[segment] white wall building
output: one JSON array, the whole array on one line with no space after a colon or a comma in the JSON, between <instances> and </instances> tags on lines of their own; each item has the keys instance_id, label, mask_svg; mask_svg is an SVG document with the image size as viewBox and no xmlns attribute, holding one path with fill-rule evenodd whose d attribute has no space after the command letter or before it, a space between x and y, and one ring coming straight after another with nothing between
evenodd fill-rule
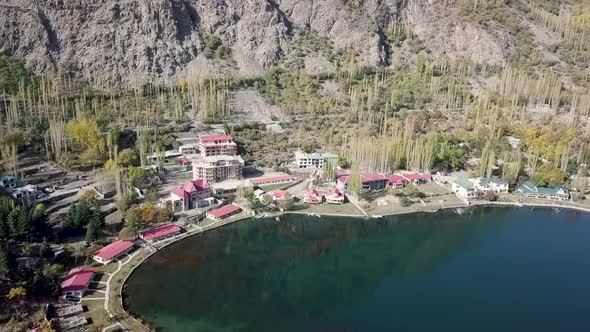
<instances>
[{"instance_id":1,"label":"white wall building","mask_svg":"<svg viewBox=\"0 0 590 332\"><path fill-rule=\"evenodd\" d=\"M452 187L452 191L459 197L465 199L475 198L477 193L476 189L474 185L469 179L463 178L458 178L453 182Z\"/></svg>"},{"instance_id":2,"label":"white wall building","mask_svg":"<svg viewBox=\"0 0 590 332\"><path fill-rule=\"evenodd\" d=\"M295 162L298 168L322 168L327 161L332 162L335 164L338 160L338 155L331 153L306 153L298 149L295 153Z\"/></svg>"}]
</instances>

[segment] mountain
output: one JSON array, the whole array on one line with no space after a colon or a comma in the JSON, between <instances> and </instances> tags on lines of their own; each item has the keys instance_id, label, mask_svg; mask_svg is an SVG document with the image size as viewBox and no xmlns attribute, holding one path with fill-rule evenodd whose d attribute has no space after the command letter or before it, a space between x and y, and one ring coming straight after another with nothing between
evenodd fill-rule
<instances>
[{"instance_id":1,"label":"mountain","mask_svg":"<svg viewBox=\"0 0 590 332\"><path fill-rule=\"evenodd\" d=\"M393 48L387 39L388 32L394 24L400 24L417 36L434 56L466 57L477 63L496 65L504 64L511 54L515 40L502 26L485 25L465 18L451 1L443 0L145 0L0 0L0 53L20 59L34 72L52 71L71 72L76 76L99 85L105 85L118 82L134 84L145 81L165 82L179 79L190 73L201 76L224 74L239 75L253 75L295 52L293 41L298 31L311 31L328 38L331 47L340 51L351 50L357 53L360 60L372 66L389 66L397 53L403 54L405 50ZM223 50L216 43L218 37Z\"/></svg>"}]
</instances>

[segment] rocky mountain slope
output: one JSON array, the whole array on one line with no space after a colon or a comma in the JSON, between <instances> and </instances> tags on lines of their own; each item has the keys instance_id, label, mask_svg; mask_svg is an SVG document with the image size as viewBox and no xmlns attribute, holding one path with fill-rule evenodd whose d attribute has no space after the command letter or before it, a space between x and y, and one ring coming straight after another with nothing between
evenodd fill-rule
<instances>
[{"instance_id":1,"label":"rocky mountain slope","mask_svg":"<svg viewBox=\"0 0 590 332\"><path fill-rule=\"evenodd\" d=\"M217 72L216 64L203 57L209 35L219 36L225 47L231 48L232 63L228 68L234 74L252 75L277 62L292 49L289 45L296 29L310 29L328 38L336 49L353 49L369 65L388 66L392 50L386 42L385 31L392 22L405 22L436 56L465 56L479 63L502 64L511 51L512 38L500 29L483 28L479 23L464 21L444 0L136 0L0 0L0 53L19 58L33 71L67 71L96 84L105 85L115 82L132 83L147 81L169 81L183 77L190 68L200 76Z\"/></svg>"}]
</instances>

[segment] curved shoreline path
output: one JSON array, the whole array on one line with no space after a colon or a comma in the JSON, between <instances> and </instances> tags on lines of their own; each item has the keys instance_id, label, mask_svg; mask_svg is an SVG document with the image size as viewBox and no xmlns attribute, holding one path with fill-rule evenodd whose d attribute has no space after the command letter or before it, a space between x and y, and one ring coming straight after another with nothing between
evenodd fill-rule
<instances>
[{"instance_id":1,"label":"curved shoreline path","mask_svg":"<svg viewBox=\"0 0 590 332\"><path fill-rule=\"evenodd\" d=\"M126 331L150 331L150 329L127 312L123 305L123 297L122 290L127 280L134 270L155 253L164 248L185 238L198 234L239 221L254 217L249 215L242 215L225 220L215 221L204 226L190 225L188 231L154 244L143 246L127 258L126 262L117 261L118 266L115 272L111 273L106 283L106 292L104 308L113 324L102 329L102 331L107 331L113 328L118 327ZM523 207L560 208L573 210L590 213L590 208L567 204L566 202L522 202L502 201L496 202L480 201L476 201L469 204L463 204L448 206L443 206L436 210L419 208L414 210L401 211L387 214L383 214L383 216L389 216L405 214L436 212L442 210L461 208L488 206L502 206ZM115 275L120 274L120 285L116 285L116 294L120 301L110 301L112 285ZM364 212L364 215L352 215L321 213L313 213L322 216L345 216L365 219L371 215ZM301 214L306 213L301 211L272 214L270 217L291 213L294 214ZM132 268L127 271L123 271L125 267L133 262ZM135 261L136 256L142 256L142 254L147 254L138 261ZM122 316L116 316L112 313L122 313Z\"/></svg>"}]
</instances>

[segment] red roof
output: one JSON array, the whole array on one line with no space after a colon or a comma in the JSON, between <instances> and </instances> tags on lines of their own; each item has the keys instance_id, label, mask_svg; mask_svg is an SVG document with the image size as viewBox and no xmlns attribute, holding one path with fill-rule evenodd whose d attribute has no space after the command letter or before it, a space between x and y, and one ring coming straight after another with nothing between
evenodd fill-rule
<instances>
[{"instance_id":1,"label":"red roof","mask_svg":"<svg viewBox=\"0 0 590 332\"><path fill-rule=\"evenodd\" d=\"M277 190L273 192L273 198L278 199L283 199L287 197L287 192L283 190Z\"/></svg>"},{"instance_id":2,"label":"red roof","mask_svg":"<svg viewBox=\"0 0 590 332\"><path fill-rule=\"evenodd\" d=\"M218 209L210 211L211 212L207 213L215 218L220 218L231 214L242 210L239 206L233 204L229 204L222 207Z\"/></svg>"},{"instance_id":3,"label":"red roof","mask_svg":"<svg viewBox=\"0 0 590 332\"><path fill-rule=\"evenodd\" d=\"M184 164L191 164L191 162L188 158L184 157L179 157L181 158L178 158L181 163Z\"/></svg>"},{"instance_id":4,"label":"red roof","mask_svg":"<svg viewBox=\"0 0 590 332\"><path fill-rule=\"evenodd\" d=\"M250 182L255 185L259 185L268 183L279 182L284 182L293 181L294 177L287 175L283 176L281 176L265 178L252 180Z\"/></svg>"},{"instance_id":5,"label":"red roof","mask_svg":"<svg viewBox=\"0 0 590 332\"><path fill-rule=\"evenodd\" d=\"M171 189L171 193L177 196L185 199L188 198L188 194L186 193L182 187L175 187Z\"/></svg>"},{"instance_id":6,"label":"red roof","mask_svg":"<svg viewBox=\"0 0 590 332\"><path fill-rule=\"evenodd\" d=\"M61 284L61 288L62 292L77 291L81 291L85 289L94 275L95 270L91 268L82 268L78 267L70 270L66 278Z\"/></svg>"},{"instance_id":7,"label":"red roof","mask_svg":"<svg viewBox=\"0 0 590 332\"><path fill-rule=\"evenodd\" d=\"M222 141L233 140L233 137L231 136L227 136L223 135L225 136L201 136L200 139L201 142L209 142Z\"/></svg>"},{"instance_id":8,"label":"red roof","mask_svg":"<svg viewBox=\"0 0 590 332\"><path fill-rule=\"evenodd\" d=\"M383 181L387 180L385 177L379 174L375 173L364 173L361 175L362 181L363 183L377 181Z\"/></svg>"},{"instance_id":9,"label":"red roof","mask_svg":"<svg viewBox=\"0 0 590 332\"><path fill-rule=\"evenodd\" d=\"M110 244L95 252L93 255L100 258L105 261L108 261L133 247L134 244L131 241L119 240Z\"/></svg>"},{"instance_id":10,"label":"red roof","mask_svg":"<svg viewBox=\"0 0 590 332\"><path fill-rule=\"evenodd\" d=\"M181 231L181 227L171 224L165 224L167 225L160 226L141 233L141 235L144 239L149 240L157 239L172 234L177 233Z\"/></svg>"},{"instance_id":11,"label":"red roof","mask_svg":"<svg viewBox=\"0 0 590 332\"><path fill-rule=\"evenodd\" d=\"M171 189L171 193L177 195L175 196L181 197L186 199L191 192L197 192L206 190L210 188L208 183L206 179L196 179L198 180L188 181L181 187L175 187Z\"/></svg>"},{"instance_id":12,"label":"red roof","mask_svg":"<svg viewBox=\"0 0 590 332\"><path fill-rule=\"evenodd\" d=\"M350 181L350 177L349 175L345 175L340 177L336 180L344 184L348 184Z\"/></svg>"},{"instance_id":13,"label":"red roof","mask_svg":"<svg viewBox=\"0 0 590 332\"><path fill-rule=\"evenodd\" d=\"M432 179L432 175L430 174L426 174L413 173L409 174L404 174L403 177L411 181L420 180L430 180Z\"/></svg>"},{"instance_id":14,"label":"red roof","mask_svg":"<svg viewBox=\"0 0 590 332\"><path fill-rule=\"evenodd\" d=\"M337 188L335 188L331 189L328 193L329 196L334 195L341 196L343 195L341 191Z\"/></svg>"},{"instance_id":15,"label":"red roof","mask_svg":"<svg viewBox=\"0 0 590 332\"><path fill-rule=\"evenodd\" d=\"M388 182L391 183L402 184L406 181L408 181L403 177L402 176L395 174L393 174L388 177Z\"/></svg>"},{"instance_id":16,"label":"red roof","mask_svg":"<svg viewBox=\"0 0 590 332\"><path fill-rule=\"evenodd\" d=\"M349 175L349 172L346 170L342 170L338 169L340 170L336 170L336 177L340 177L342 176Z\"/></svg>"}]
</instances>

